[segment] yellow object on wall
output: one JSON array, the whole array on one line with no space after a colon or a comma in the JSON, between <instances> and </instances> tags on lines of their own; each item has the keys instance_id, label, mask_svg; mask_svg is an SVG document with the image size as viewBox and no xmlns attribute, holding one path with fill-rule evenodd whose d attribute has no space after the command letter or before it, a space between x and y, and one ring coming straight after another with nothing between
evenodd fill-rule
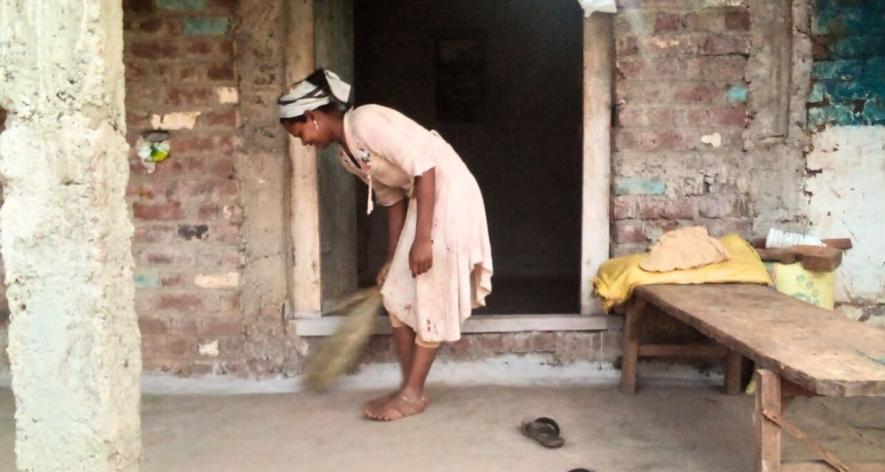
<instances>
[{"instance_id":1,"label":"yellow object on wall","mask_svg":"<svg viewBox=\"0 0 885 472\"><path fill-rule=\"evenodd\" d=\"M638 254L610 259L601 265L593 282L596 293L603 301L603 305L606 311L626 301L631 295L634 288L641 285L662 284L746 283L773 285L765 266L756 252L746 241L736 234L729 234L720 239L730 258L723 262L692 269L663 272L649 272L640 268L640 263L648 254Z\"/></svg>"},{"instance_id":2,"label":"yellow object on wall","mask_svg":"<svg viewBox=\"0 0 885 472\"><path fill-rule=\"evenodd\" d=\"M770 263L766 265L777 290L792 297L823 308L833 310L834 303L835 272L813 272L805 270L799 262L791 264Z\"/></svg>"}]
</instances>

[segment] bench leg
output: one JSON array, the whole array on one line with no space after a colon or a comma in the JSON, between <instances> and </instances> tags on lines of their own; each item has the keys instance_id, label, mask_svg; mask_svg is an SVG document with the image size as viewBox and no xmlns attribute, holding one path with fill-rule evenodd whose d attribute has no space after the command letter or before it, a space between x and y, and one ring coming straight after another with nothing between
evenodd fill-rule
<instances>
[{"instance_id":1,"label":"bench leg","mask_svg":"<svg viewBox=\"0 0 885 472\"><path fill-rule=\"evenodd\" d=\"M759 453L757 471L762 472L782 472L781 458L782 443L781 436L781 428L763 415L763 410L779 415L781 411L781 382L779 377L772 372L764 369L758 369L754 376L756 387L754 420L756 424L757 442Z\"/></svg>"},{"instance_id":2,"label":"bench leg","mask_svg":"<svg viewBox=\"0 0 885 472\"><path fill-rule=\"evenodd\" d=\"M726 359L725 374L725 385L726 393L734 395L740 393L741 387L742 368L743 356L738 352L729 349Z\"/></svg>"},{"instance_id":3,"label":"bench leg","mask_svg":"<svg viewBox=\"0 0 885 472\"><path fill-rule=\"evenodd\" d=\"M635 298L627 307L624 329L622 367L620 389L622 393L629 394L635 393L636 387L637 368L639 345L637 333L638 324L641 312L644 308L645 302Z\"/></svg>"}]
</instances>

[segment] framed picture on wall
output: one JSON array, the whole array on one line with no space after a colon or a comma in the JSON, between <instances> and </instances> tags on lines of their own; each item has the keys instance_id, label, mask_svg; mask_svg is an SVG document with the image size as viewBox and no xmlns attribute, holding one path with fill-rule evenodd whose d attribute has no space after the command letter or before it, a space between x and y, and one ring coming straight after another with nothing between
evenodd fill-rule
<instances>
[{"instance_id":1,"label":"framed picture on wall","mask_svg":"<svg viewBox=\"0 0 885 472\"><path fill-rule=\"evenodd\" d=\"M435 82L436 110L437 120L441 122L482 122L486 97L485 84L485 44L483 31L469 30L467 31L445 31L436 33Z\"/></svg>"}]
</instances>

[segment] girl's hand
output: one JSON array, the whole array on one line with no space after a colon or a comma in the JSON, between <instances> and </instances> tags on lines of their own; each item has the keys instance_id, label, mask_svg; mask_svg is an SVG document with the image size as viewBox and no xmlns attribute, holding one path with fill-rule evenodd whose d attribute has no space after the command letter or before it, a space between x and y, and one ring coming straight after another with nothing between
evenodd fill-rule
<instances>
[{"instance_id":1,"label":"girl's hand","mask_svg":"<svg viewBox=\"0 0 885 472\"><path fill-rule=\"evenodd\" d=\"M433 261L432 244L431 240L428 238L421 238L414 241L409 254L409 263L413 278L428 271L432 266Z\"/></svg>"},{"instance_id":2,"label":"girl's hand","mask_svg":"<svg viewBox=\"0 0 885 472\"><path fill-rule=\"evenodd\" d=\"M382 287L386 279L392 262L388 260L379 270L376 276L376 280L377 286Z\"/></svg>"}]
</instances>

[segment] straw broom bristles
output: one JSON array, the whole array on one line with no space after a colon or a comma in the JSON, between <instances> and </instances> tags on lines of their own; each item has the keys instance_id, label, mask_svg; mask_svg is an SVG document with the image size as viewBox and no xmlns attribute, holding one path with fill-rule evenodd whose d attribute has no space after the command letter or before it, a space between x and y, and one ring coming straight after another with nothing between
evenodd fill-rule
<instances>
[{"instance_id":1,"label":"straw broom bristles","mask_svg":"<svg viewBox=\"0 0 885 472\"><path fill-rule=\"evenodd\" d=\"M350 309L346 309L347 317L335 333L326 339L319 348L309 354L306 360L306 384L311 390L320 391L327 389L339 376L355 366L373 333L378 314L382 304L381 294L378 288L367 289L359 301L352 304Z\"/></svg>"}]
</instances>

